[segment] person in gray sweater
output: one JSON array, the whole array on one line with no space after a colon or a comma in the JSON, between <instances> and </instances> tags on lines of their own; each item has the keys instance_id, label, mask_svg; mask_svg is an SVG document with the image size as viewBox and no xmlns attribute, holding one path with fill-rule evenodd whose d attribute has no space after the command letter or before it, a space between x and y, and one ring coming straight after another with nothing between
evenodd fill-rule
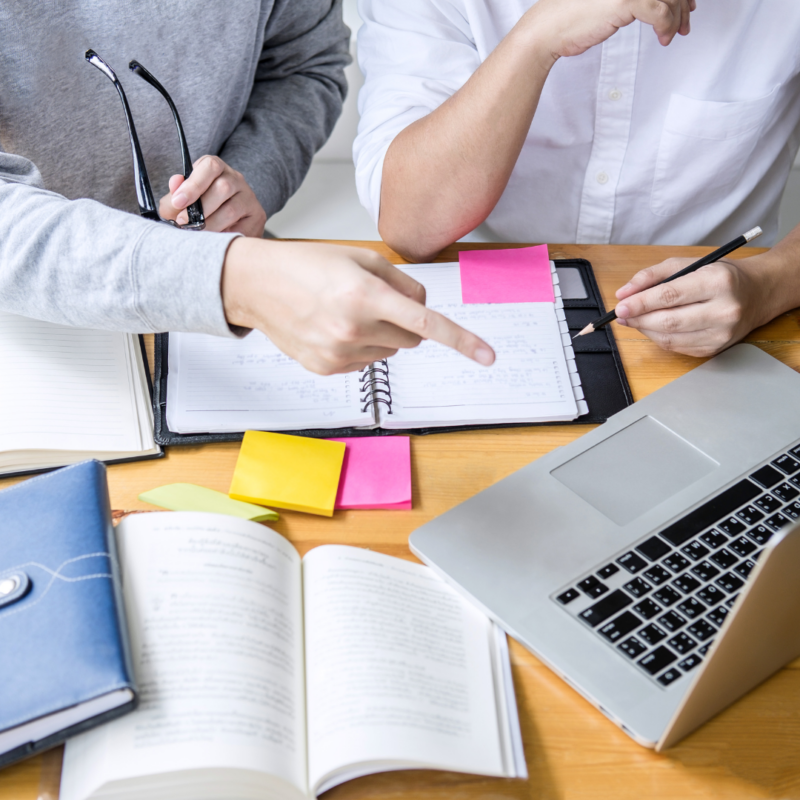
<instances>
[{"instance_id":1,"label":"person in gray sweater","mask_svg":"<svg viewBox=\"0 0 800 800\"><path fill-rule=\"evenodd\" d=\"M424 288L369 250L261 239L265 221L283 206L303 180L313 156L329 136L345 98L349 32L342 19L341 0L238 0L202 5L188 1L79 0L68 5L7 0L0 5L0 310L68 325L138 332L187 331L234 337L256 327L307 368L323 374L353 370L431 337L487 365L495 354L483 341L424 306ZM114 86L83 58L92 48L116 71L125 88L162 218L185 222L187 206L201 197L206 217L205 232L186 231L139 217L126 121ZM167 88L179 111L196 168L186 182L179 173L180 153L170 109L156 91L125 68L135 58Z\"/></svg>"}]
</instances>

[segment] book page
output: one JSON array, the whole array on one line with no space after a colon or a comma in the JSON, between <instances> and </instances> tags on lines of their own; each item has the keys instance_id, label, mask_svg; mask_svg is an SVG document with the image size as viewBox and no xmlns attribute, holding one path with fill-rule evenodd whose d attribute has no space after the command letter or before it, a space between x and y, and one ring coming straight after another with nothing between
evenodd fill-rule
<instances>
[{"instance_id":1,"label":"book page","mask_svg":"<svg viewBox=\"0 0 800 800\"><path fill-rule=\"evenodd\" d=\"M247 770L271 774L306 794L306 755L300 560L295 550L282 536L256 523L221 515L186 512L164 512L128 516L117 529L124 591L140 705L135 712L71 740L67 746L62 800L84 798L102 785L147 775L213 768Z\"/></svg>"},{"instance_id":2,"label":"book page","mask_svg":"<svg viewBox=\"0 0 800 800\"><path fill-rule=\"evenodd\" d=\"M566 354L567 343L566 322L560 322L554 302L483 304L462 304L459 265L454 263L405 266L400 268L426 286L427 305L483 338L494 348L497 358L491 367L483 367L451 349L432 341L424 341L415 349L401 350L387 361L392 394L392 414L381 409L381 427L397 428L492 422L515 422L575 419L579 412Z\"/></svg>"},{"instance_id":3,"label":"book page","mask_svg":"<svg viewBox=\"0 0 800 800\"><path fill-rule=\"evenodd\" d=\"M424 566L357 548L327 545L312 550L303 561L307 679L309 782L315 794L355 775L389 769L428 767L491 775L507 775L501 746L492 667L492 623Z\"/></svg>"},{"instance_id":4,"label":"book page","mask_svg":"<svg viewBox=\"0 0 800 800\"><path fill-rule=\"evenodd\" d=\"M98 454L116 455L136 453L153 447L152 430L147 419L139 421L146 410L136 397L144 392L132 348L133 337L126 333L73 328L0 312L0 374L8 391L0 392L0 452L19 451L64 451L78 453L73 459L56 459L61 464ZM0 458L0 468L11 457Z\"/></svg>"},{"instance_id":5,"label":"book page","mask_svg":"<svg viewBox=\"0 0 800 800\"><path fill-rule=\"evenodd\" d=\"M361 426L371 426L374 422L372 411L363 408L358 373L327 376L316 375L285 355L261 331L253 331L243 339L230 339L201 334L169 333L169 357L167 423L171 430L181 433L212 432L240 432L246 430L268 430L272 431Z\"/></svg>"}]
</instances>

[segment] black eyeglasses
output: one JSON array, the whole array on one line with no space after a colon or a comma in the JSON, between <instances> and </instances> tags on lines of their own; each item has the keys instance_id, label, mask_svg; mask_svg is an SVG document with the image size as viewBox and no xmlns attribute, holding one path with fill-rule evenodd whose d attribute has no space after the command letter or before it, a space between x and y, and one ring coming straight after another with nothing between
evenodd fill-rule
<instances>
[{"instance_id":1,"label":"black eyeglasses","mask_svg":"<svg viewBox=\"0 0 800 800\"><path fill-rule=\"evenodd\" d=\"M141 216L151 220L168 224L188 230L203 230L206 225L200 198L188 207L188 223L180 226L174 221L161 218L157 209L129 105L123 88L115 73L103 59L90 49L85 54L86 61L97 68L111 80L118 92L124 108L132 150L137 199ZM170 96L156 78L135 59L129 62L129 69L141 77L160 92L170 107L177 128L182 157L184 178L188 178L192 172L192 164L183 129L178 112Z\"/></svg>"}]
</instances>

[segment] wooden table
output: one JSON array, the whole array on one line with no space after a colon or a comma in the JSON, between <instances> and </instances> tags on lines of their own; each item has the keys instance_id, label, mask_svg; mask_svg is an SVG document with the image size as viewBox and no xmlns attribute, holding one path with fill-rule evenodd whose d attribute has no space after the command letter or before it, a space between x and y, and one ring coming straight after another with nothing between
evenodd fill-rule
<instances>
[{"instance_id":1,"label":"wooden table","mask_svg":"<svg viewBox=\"0 0 800 800\"><path fill-rule=\"evenodd\" d=\"M800 798L800 658L666 754L658 755L637 745L524 649L512 641L511 654L530 779L526 782L429 771L391 773L365 777L331 790L328 798L457 798L461 800L512 798L591 798L595 800L714 798ZM335 542L367 547L413 560L406 539L415 528L559 445L567 444L588 430L580 425L441 434L412 439L414 511L340 511L331 519L284 511L273 527L295 544L301 554L317 545ZM172 448L164 460L113 466L108 470L113 509L151 509L136 498L141 491L169 482L189 481L227 492L238 449L237 443ZM593 263L607 308L614 305L613 292L637 270L673 255L697 257L709 251L705 248L551 245L551 257L584 257ZM697 360L664 352L634 331L616 325L614 329L635 399L643 397L699 364ZM0 800L56 800L61 753L60 748L0 772ZM800 371L800 310L796 310L755 331L746 339ZM377 250L396 263L403 262L382 243L355 243ZM458 247L446 249L439 260L455 261ZM14 481L0 480L0 489Z\"/></svg>"}]
</instances>

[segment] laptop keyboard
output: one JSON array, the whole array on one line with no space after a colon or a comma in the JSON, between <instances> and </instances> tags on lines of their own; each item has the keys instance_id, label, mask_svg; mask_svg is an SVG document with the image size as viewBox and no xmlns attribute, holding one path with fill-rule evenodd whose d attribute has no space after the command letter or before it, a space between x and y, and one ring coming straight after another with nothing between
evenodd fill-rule
<instances>
[{"instance_id":1,"label":"laptop keyboard","mask_svg":"<svg viewBox=\"0 0 800 800\"><path fill-rule=\"evenodd\" d=\"M765 545L776 532L800 518L800 445L782 454L672 524L554 594L552 599L594 631L600 638L662 686L668 686L701 663Z\"/></svg>"}]
</instances>

